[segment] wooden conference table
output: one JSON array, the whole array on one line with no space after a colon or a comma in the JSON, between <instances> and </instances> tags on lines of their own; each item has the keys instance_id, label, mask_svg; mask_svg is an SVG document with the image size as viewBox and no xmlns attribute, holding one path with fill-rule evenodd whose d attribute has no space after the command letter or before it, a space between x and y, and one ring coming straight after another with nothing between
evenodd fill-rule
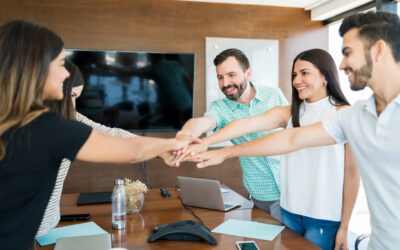
<instances>
[{"instance_id":1,"label":"wooden conference table","mask_svg":"<svg viewBox=\"0 0 400 250\"><path fill-rule=\"evenodd\" d=\"M148 243L147 239L152 235L152 231L155 226L162 224L167 224L183 220L196 220L192 214L184 209L178 197L178 192L171 188L170 191L172 197L166 198L161 197L159 189L152 189L145 196L145 200L143 208L141 212L137 214L127 216L127 225L125 230L113 230L111 224L111 204L101 204L76 206L78 194L67 194L62 196L61 203L61 214L91 213L90 221L93 221L102 228L111 234L113 247L123 247L129 249L188 249L192 250L203 249L236 249L235 241L254 240L261 250L268 249L280 250L291 249L320 249L301 236L290 229L286 228L272 241L259 240L216 233L212 233L218 242L217 245L210 245L204 242L174 241L160 240L153 243ZM247 220L280 225L280 223L263 211L255 207L252 209L245 209L237 208L227 212L222 212L199 208L191 207L194 213L202 220L206 227L211 230L230 218L234 219ZM86 222L85 220L78 222L60 222L58 226L63 226ZM35 241L35 249L53 249L55 245L49 245L41 248Z\"/></svg>"}]
</instances>

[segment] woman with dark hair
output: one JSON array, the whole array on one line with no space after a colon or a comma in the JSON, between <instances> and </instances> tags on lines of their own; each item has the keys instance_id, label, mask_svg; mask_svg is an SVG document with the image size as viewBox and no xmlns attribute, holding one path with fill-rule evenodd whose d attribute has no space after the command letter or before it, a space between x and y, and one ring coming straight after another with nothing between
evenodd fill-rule
<instances>
[{"instance_id":1,"label":"woman with dark hair","mask_svg":"<svg viewBox=\"0 0 400 250\"><path fill-rule=\"evenodd\" d=\"M51 100L45 101L45 105L49 107L51 111L53 111L69 119L75 119L76 117L75 105L75 101L77 93L81 93L83 89L84 85L84 81L83 76L78 67L69 60L67 58L65 61L65 67L71 75L63 82L63 94L64 96L62 100Z\"/></svg>"},{"instance_id":2,"label":"woman with dark hair","mask_svg":"<svg viewBox=\"0 0 400 250\"><path fill-rule=\"evenodd\" d=\"M76 100L81 94L84 87L84 80L82 74L77 66L66 58L65 62L65 66L71 75L63 83L63 100L50 100L45 102L45 105L49 107L51 111L53 111L63 116L68 119L74 119L87 125L103 134L123 138L131 138L136 136L136 135L125 130L117 128L111 128L95 122L76 111ZM67 159L63 159L60 165L55 185L43 217L41 224L35 237L42 236L57 225L60 219L60 201L63 185L71 164L71 161ZM164 153L159 155L167 165L171 165L168 159L168 153Z\"/></svg>"},{"instance_id":3,"label":"woman with dark hair","mask_svg":"<svg viewBox=\"0 0 400 250\"><path fill-rule=\"evenodd\" d=\"M298 91L294 83L297 73L295 73L295 65L297 61L305 61L311 63L325 78L323 82L325 89L323 88L320 90L326 93L325 97L329 97L328 99L331 104L338 107L342 107L350 105L343 93L340 87L339 79L338 74L337 67L333 59L328 52L321 49L312 49L303 52L296 56L297 57L293 60L292 71L292 100L291 109L292 123L293 127L299 127L300 125L299 121L300 109L302 103L304 102L305 98L301 98L301 93L304 91ZM304 70L302 74L308 74Z\"/></svg>"},{"instance_id":4,"label":"woman with dark hair","mask_svg":"<svg viewBox=\"0 0 400 250\"><path fill-rule=\"evenodd\" d=\"M306 149L286 154L281 156L281 195L282 219L284 224L323 249L332 249L336 245L335 249L347 249L347 230L352 210L354 206L359 186L359 175L354 157L348 144L336 144L336 145ZM319 49L313 49L302 52L294 59L292 69L292 106L276 107L259 116L236 120L212 135L203 139L201 144L191 146L187 152L193 155L197 152L206 150L209 145L235 138L252 132L265 131L277 128L287 128L305 126L320 121L339 110L349 105L340 88L337 69L332 57L326 51ZM227 147L222 149L205 152L195 156L192 160L199 161L198 167L220 164L225 159L232 157L230 153L232 147ZM253 148L249 146L248 151L251 155L244 153L239 156L263 156L263 148ZM264 140L264 136L256 140Z\"/></svg>"},{"instance_id":5,"label":"woman with dark hair","mask_svg":"<svg viewBox=\"0 0 400 250\"><path fill-rule=\"evenodd\" d=\"M33 244L34 237L37 232L54 186L61 161L66 158L72 161L76 158L80 160L115 163L143 161L154 157L165 151L182 148L192 142L192 138L184 140L136 137L128 139L122 139L102 134L79 122L66 119L53 112L48 112L48 108L44 104L44 100L61 100L63 96L63 82L71 74L64 68L65 54L61 38L49 29L23 20L15 20L0 26L0 188L0 247L6 249L29 249Z\"/></svg>"}]
</instances>

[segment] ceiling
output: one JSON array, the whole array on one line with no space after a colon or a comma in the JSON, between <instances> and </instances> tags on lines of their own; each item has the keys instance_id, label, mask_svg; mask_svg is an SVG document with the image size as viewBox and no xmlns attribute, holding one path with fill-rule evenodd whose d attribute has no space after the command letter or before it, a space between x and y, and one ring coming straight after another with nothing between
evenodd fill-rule
<instances>
[{"instance_id":1,"label":"ceiling","mask_svg":"<svg viewBox=\"0 0 400 250\"><path fill-rule=\"evenodd\" d=\"M221 3L240 4L261 5L270 6L289 7L302 8L306 10L311 12L311 20L316 21L322 21L345 12L374 1L375 0L182 0L185 1L206 2Z\"/></svg>"}]
</instances>

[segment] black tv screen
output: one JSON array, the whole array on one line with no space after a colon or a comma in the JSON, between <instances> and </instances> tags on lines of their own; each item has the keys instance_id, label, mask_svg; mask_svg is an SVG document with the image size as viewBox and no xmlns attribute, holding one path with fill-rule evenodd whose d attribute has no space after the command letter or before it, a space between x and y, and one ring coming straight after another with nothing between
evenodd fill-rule
<instances>
[{"instance_id":1,"label":"black tv screen","mask_svg":"<svg viewBox=\"0 0 400 250\"><path fill-rule=\"evenodd\" d=\"M193 85L195 62L195 55L190 53L160 53L148 52L97 50L88 50L66 49L67 58L77 65L82 73L86 84L81 96L77 101L77 111L97 122L112 127L117 127L132 131L160 131L179 130L185 122L193 116Z\"/></svg>"}]
</instances>

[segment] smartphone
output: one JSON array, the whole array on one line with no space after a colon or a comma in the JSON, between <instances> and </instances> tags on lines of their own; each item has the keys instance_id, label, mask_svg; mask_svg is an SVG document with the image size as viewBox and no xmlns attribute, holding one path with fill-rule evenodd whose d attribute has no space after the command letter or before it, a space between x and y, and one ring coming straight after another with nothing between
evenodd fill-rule
<instances>
[{"instance_id":1,"label":"smartphone","mask_svg":"<svg viewBox=\"0 0 400 250\"><path fill-rule=\"evenodd\" d=\"M65 215L61 215L60 221L73 221L88 220L90 218L90 214L63 214Z\"/></svg>"},{"instance_id":2,"label":"smartphone","mask_svg":"<svg viewBox=\"0 0 400 250\"><path fill-rule=\"evenodd\" d=\"M256 245L255 241L240 241L236 242L236 244L239 250L259 250L258 246Z\"/></svg>"}]
</instances>

